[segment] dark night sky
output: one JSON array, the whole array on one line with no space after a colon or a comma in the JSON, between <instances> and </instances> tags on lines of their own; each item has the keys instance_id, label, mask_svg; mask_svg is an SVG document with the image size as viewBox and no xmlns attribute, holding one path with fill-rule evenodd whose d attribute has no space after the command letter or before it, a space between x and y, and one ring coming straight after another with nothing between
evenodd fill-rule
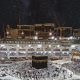
<instances>
[{"instance_id":1,"label":"dark night sky","mask_svg":"<svg viewBox=\"0 0 80 80\"><path fill-rule=\"evenodd\" d=\"M14 25L18 23L18 19L20 16L20 24L28 24L41 23L52 22L56 22L57 24L67 26L80 27L80 0L0 0L0 26L1 28L3 24L5 25L7 24Z\"/></svg>"}]
</instances>

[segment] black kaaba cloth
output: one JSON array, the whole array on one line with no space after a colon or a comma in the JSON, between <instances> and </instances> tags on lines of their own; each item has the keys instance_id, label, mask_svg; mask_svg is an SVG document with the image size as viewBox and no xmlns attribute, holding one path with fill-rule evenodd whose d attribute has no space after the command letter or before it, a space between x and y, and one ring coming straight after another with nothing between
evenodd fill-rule
<instances>
[{"instance_id":1,"label":"black kaaba cloth","mask_svg":"<svg viewBox=\"0 0 80 80\"><path fill-rule=\"evenodd\" d=\"M37 56L32 56L32 67L37 68L35 69L47 68L48 56L47 56L35 55Z\"/></svg>"}]
</instances>

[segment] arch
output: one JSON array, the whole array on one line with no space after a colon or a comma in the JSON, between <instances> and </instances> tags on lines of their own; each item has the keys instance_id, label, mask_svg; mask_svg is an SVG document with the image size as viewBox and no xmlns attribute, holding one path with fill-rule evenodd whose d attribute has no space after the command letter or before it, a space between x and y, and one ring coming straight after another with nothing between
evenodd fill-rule
<instances>
[{"instance_id":1,"label":"arch","mask_svg":"<svg viewBox=\"0 0 80 80\"><path fill-rule=\"evenodd\" d=\"M0 51L0 58L3 57L7 57L7 52L4 52Z\"/></svg>"}]
</instances>

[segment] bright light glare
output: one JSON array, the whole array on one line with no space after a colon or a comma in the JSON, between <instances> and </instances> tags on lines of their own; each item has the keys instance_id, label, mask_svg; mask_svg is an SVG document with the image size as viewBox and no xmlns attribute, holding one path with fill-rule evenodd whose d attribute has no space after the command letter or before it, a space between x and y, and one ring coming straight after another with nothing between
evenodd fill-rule
<instances>
[{"instance_id":1,"label":"bright light glare","mask_svg":"<svg viewBox=\"0 0 80 80\"><path fill-rule=\"evenodd\" d=\"M9 34L8 30L7 32L7 36Z\"/></svg>"},{"instance_id":2,"label":"bright light glare","mask_svg":"<svg viewBox=\"0 0 80 80\"><path fill-rule=\"evenodd\" d=\"M26 52L25 51L21 51L21 53L25 54Z\"/></svg>"},{"instance_id":3,"label":"bright light glare","mask_svg":"<svg viewBox=\"0 0 80 80\"><path fill-rule=\"evenodd\" d=\"M17 47L20 47L19 43L18 45L17 43Z\"/></svg>"},{"instance_id":4,"label":"bright light glare","mask_svg":"<svg viewBox=\"0 0 80 80\"><path fill-rule=\"evenodd\" d=\"M51 47L51 45L48 46Z\"/></svg>"},{"instance_id":5,"label":"bright light glare","mask_svg":"<svg viewBox=\"0 0 80 80\"><path fill-rule=\"evenodd\" d=\"M24 33L25 32L20 33L23 35Z\"/></svg>"},{"instance_id":6,"label":"bright light glare","mask_svg":"<svg viewBox=\"0 0 80 80\"><path fill-rule=\"evenodd\" d=\"M57 40L57 38L54 39Z\"/></svg>"},{"instance_id":7,"label":"bright light glare","mask_svg":"<svg viewBox=\"0 0 80 80\"><path fill-rule=\"evenodd\" d=\"M4 60L3 56L1 59L2 60Z\"/></svg>"},{"instance_id":8,"label":"bright light glare","mask_svg":"<svg viewBox=\"0 0 80 80\"><path fill-rule=\"evenodd\" d=\"M48 52L51 53L51 51Z\"/></svg>"},{"instance_id":9,"label":"bright light glare","mask_svg":"<svg viewBox=\"0 0 80 80\"><path fill-rule=\"evenodd\" d=\"M31 45L27 45L30 47L31 47Z\"/></svg>"},{"instance_id":10,"label":"bright light glare","mask_svg":"<svg viewBox=\"0 0 80 80\"><path fill-rule=\"evenodd\" d=\"M55 53L57 52L52 52Z\"/></svg>"},{"instance_id":11,"label":"bright light glare","mask_svg":"<svg viewBox=\"0 0 80 80\"><path fill-rule=\"evenodd\" d=\"M36 36L33 38L36 40L39 38Z\"/></svg>"},{"instance_id":12,"label":"bright light glare","mask_svg":"<svg viewBox=\"0 0 80 80\"><path fill-rule=\"evenodd\" d=\"M39 43L38 48L41 48L43 46L40 44Z\"/></svg>"},{"instance_id":13,"label":"bright light glare","mask_svg":"<svg viewBox=\"0 0 80 80\"><path fill-rule=\"evenodd\" d=\"M1 47L4 47L6 45L2 44L1 43Z\"/></svg>"},{"instance_id":14,"label":"bright light glare","mask_svg":"<svg viewBox=\"0 0 80 80\"><path fill-rule=\"evenodd\" d=\"M51 39L54 39L54 36L52 36Z\"/></svg>"},{"instance_id":15,"label":"bright light glare","mask_svg":"<svg viewBox=\"0 0 80 80\"><path fill-rule=\"evenodd\" d=\"M73 39L73 36L72 36L67 39L69 40Z\"/></svg>"},{"instance_id":16,"label":"bright light glare","mask_svg":"<svg viewBox=\"0 0 80 80\"><path fill-rule=\"evenodd\" d=\"M71 48L75 48L75 45L71 45Z\"/></svg>"},{"instance_id":17,"label":"bright light glare","mask_svg":"<svg viewBox=\"0 0 80 80\"><path fill-rule=\"evenodd\" d=\"M52 34L52 32L49 32L50 37Z\"/></svg>"},{"instance_id":18,"label":"bright light glare","mask_svg":"<svg viewBox=\"0 0 80 80\"><path fill-rule=\"evenodd\" d=\"M60 45L57 45L57 47L60 47Z\"/></svg>"}]
</instances>

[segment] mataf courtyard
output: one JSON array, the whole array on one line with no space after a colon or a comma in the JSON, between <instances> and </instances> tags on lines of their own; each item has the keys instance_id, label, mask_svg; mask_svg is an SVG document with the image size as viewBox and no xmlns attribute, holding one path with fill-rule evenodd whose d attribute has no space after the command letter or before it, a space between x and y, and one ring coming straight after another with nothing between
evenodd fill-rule
<instances>
[{"instance_id":1,"label":"mataf courtyard","mask_svg":"<svg viewBox=\"0 0 80 80\"><path fill-rule=\"evenodd\" d=\"M47 65L49 66L47 68L37 69L32 67L32 65L31 60L26 60L24 61L17 61L10 63L4 64L0 64L0 79L3 80L80 80L80 67L79 69L80 64L76 63L71 62L73 61L65 60L61 60L53 61L49 60ZM76 70L72 70L75 68L77 69L78 67L78 71ZM67 63L67 67L66 65Z\"/></svg>"}]
</instances>

